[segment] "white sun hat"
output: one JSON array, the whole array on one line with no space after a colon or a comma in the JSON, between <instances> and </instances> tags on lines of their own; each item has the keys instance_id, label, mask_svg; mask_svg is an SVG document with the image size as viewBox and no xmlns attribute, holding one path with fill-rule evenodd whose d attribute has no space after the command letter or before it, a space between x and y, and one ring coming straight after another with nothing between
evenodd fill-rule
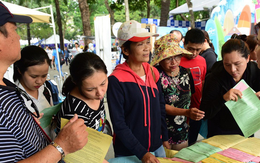
<instances>
[{"instance_id":1,"label":"white sun hat","mask_svg":"<svg viewBox=\"0 0 260 163\"><path fill-rule=\"evenodd\" d=\"M119 46L121 47L125 42L129 40L129 41L136 42L140 42L150 37L155 37L159 36L159 34L153 33L148 32L145 28L142 28L140 23L134 20L130 20L123 23L118 30L117 37L119 41Z\"/></svg>"}]
</instances>

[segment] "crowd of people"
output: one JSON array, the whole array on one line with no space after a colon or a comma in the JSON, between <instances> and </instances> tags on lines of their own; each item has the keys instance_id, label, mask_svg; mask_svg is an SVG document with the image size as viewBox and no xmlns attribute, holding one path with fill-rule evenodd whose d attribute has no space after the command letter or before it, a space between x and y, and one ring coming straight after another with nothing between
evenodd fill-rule
<instances>
[{"instance_id":1,"label":"crowd of people","mask_svg":"<svg viewBox=\"0 0 260 163\"><path fill-rule=\"evenodd\" d=\"M74 48L71 44L67 45L64 47L64 51L62 50L58 47L58 56L57 54L55 46L53 49L51 46L47 45L44 48L48 55L51 63L49 65L51 69L57 69L58 73L61 69L61 76L64 77L64 75L62 71L62 65L65 64L66 64L67 67L70 63L73 57L74 57L78 54L84 52L91 52L96 53L93 43L90 43L84 47L84 49L79 46L78 42L74 42ZM39 44L38 47L42 48L42 46L43 45ZM61 55L64 61L61 61L61 59L60 55ZM60 60L58 62L58 58L56 57L59 57ZM70 46L70 50L69 48Z\"/></svg>"},{"instance_id":2,"label":"crowd of people","mask_svg":"<svg viewBox=\"0 0 260 163\"><path fill-rule=\"evenodd\" d=\"M112 73L107 77L106 65L99 56L94 53L93 44L88 44L89 50L80 51L70 62L65 62L69 67L70 75L65 81L62 88L62 94L66 97L59 107L53 118L55 127L42 129L40 119L45 116L41 111L54 105L53 92L46 85L46 80L49 68L54 68L54 63L58 72L62 68L57 61L57 53L55 49L51 53L49 48L45 50L37 46L27 46L20 51L19 36L16 32L16 23L32 23L32 18L25 16L13 15L0 1L0 73L1 77L0 84L0 138L1 142L0 147L0 162L60 162L66 155L82 149L88 143L88 134L85 128L89 127L103 133L107 124L107 114L104 108L104 99L107 94L108 109L113 128L113 145L116 158L133 155L145 163L159 163L158 157L166 157L165 148L173 150L179 150L195 143L201 128L202 121L207 120L208 126L207 137L218 135L236 134L243 135L234 118L224 103L231 100L236 101L243 97L241 91L233 88L242 78L256 92L256 96L260 98L260 51L259 44L260 36L249 36L235 35L222 46L221 54L222 60L217 62L217 55L206 31L198 29L189 29L184 37L177 31L173 31L155 41L153 58L149 58L152 48L150 37L157 37L159 34L147 32L137 21L132 20L124 22L119 28L117 37L119 46L125 62L116 66ZM14 63L14 84L3 77L9 66ZM60 53L65 56L65 60L69 59L70 52L67 48L63 53L59 48ZM67 124L61 129L61 118L70 119ZM184 43L184 49L179 45L182 39ZM76 50L79 44L75 43Z\"/></svg>"}]
</instances>

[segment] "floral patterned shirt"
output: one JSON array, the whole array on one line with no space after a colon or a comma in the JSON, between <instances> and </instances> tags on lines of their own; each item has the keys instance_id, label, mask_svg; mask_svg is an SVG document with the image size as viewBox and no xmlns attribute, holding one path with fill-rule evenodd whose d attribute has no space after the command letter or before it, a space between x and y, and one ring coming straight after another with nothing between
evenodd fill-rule
<instances>
[{"instance_id":1,"label":"floral patterned shirt","mask_svg":"<svg viewBox=\"0 0 260 163\"><path fill-rule=\"evenodd\" d=\"M194 89L194 85L192 76L188 69L179 66L180 70L178 75L174 77L169 76L164 72L160 66L157 68L160 74L161 83L165 101L166 104L171 105L178 108L189 109L191 100L191 95ZM186 121L187 117L180 115L174 116L170 115L166 115L166 119L168 131L169 141L170 144L179 144L187 140L188 136L188 125Z\"/></svg>"}]
</instances>

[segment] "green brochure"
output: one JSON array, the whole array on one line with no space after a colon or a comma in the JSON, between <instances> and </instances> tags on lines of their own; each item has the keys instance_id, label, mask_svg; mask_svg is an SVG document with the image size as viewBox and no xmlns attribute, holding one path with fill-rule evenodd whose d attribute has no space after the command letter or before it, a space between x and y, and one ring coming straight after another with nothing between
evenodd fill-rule
<instances>
[{"instance_id":1,"label":"green brochure","mask_svg":"<svg viewBox=\"0 0 260 163\"><path fill-rule=\"evenodd\" d=\"M238 89L242 92L242 98L239 98L238 101L227 101L225 104L228 108L232 114L238 125L246 138L253 134L260 129L260 101L256 95L254 90L252 90L252 88L248 86L244 80L242 80L233 88Z\"/></svg>"}]
</instances>

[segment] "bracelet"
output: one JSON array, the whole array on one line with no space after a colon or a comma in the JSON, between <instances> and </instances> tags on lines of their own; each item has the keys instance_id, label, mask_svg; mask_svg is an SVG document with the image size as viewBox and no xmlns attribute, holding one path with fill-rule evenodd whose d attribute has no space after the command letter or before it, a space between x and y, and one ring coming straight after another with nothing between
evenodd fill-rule
<instances>
[{"instance_id":1,"label":"bracelet","mask_svg":"<svg viewBox=\"0 0 260 163\"><path fill-rule=\"evenodd\" d=\"M63 150L58 144L53 141L50 143L50 144L56 148L61 154L61 159L63 160L65 156L65 154Z\"/></svg>"}]
</instances>

